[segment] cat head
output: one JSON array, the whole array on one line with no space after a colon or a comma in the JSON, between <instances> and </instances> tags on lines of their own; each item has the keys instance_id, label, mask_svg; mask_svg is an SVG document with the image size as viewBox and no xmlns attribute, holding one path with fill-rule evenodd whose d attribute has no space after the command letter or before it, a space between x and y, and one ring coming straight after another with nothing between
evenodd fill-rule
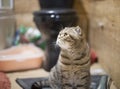
<instances>
[{"instance_id":1,"label":"cat head","mask_svg":"<svg viewBox=\"0 0 120 89\"><path fill-rule=\"evenodd\" d=\"M62 30L60 31L58 37L57 38L57 42L56 40L57 45L61 46L60 47L60 48L65 49L70 49L79 45L82 44L82 43L84 39L84 35L80 27L78 26L76 27L66 27Z\"/></svg>"}]
</instances>

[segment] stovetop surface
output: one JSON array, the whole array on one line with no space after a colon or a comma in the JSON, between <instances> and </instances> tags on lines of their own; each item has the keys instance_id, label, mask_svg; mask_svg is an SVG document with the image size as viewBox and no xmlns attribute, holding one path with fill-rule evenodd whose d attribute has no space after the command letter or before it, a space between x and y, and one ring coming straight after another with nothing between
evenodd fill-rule
<instances>
[{"instance_id":1,"label":"stovetop surface","mask_svg":"<svg viewBox=\"0 0 120 89\"><path fill-rule=\"evenodd\" d=\"M41 77L43 78L28 78L16 79L16 82L24 89L31 89L31 88L34 83L39 81L49 79L45 77L46 78ZM91 84L90 89L97 89L100 83L102 77L106 77L106 79L109 77L106 75L92 75L91 78ZM49 87L45 88L47 87L43 88L44 89L53 89L51 88L47 88ZM106 86L105 83L104 85ZM106 80L106 81L107 81L108 80ZM107 84L107 83L106 82L106 84Z\"/></svg>"}]
</instances>

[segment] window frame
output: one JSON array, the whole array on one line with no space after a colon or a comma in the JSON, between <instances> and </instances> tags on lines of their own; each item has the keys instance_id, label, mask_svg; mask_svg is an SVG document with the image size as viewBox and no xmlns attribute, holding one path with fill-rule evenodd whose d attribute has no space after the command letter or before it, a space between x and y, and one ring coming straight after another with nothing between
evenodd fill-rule
<instances>
[{"instance_id":1,"label":"window frame","mask_svg":"<svg viewBox=\"0 0 120 89\"><path fill-rule=\"evenodd\" d=\"M13 9L13 6L14 0L9 0L10 4L8 7L2 5L2 1L4 0L0 0L0 9Z\"/></svg>"}]
</instances>

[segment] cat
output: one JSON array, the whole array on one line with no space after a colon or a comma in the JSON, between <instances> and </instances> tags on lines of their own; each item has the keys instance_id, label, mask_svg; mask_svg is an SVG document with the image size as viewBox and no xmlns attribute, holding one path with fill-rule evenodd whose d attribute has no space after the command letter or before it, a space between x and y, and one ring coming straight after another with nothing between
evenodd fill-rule
<instances>
[{"instance_id":1,"label":"cat","mask_svg":"<svg viewBox=\"0 0 120 89\"><path fill-rule=\"evenodd\" d=\"M56 43L61 49L59 56L59 58L57 64L51 69L47 84L48 84L49 81L49 84L52 89L89 89L90 85L90 54L89 47L86 41L85 36L83 32L79 26L75 26L77 27L66 27L62 30L59 32ZM40 84L45 84L45 82L43 83L41 82Z\"/></svg>"}]
</instances>

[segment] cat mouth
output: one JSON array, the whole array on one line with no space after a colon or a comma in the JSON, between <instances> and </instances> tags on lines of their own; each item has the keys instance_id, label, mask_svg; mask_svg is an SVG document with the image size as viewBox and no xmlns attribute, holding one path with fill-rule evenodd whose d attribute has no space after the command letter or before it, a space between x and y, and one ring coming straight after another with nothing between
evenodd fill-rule
<instances>
[{"instance_id":1,"label":"cat mouth","mask_svg":"<svg viewBox=\"0 0 120 89\"><path fill-rule=\"evenodd\" d=\"M59 40L57 40L56 43L61 49L69 49L70 47L70 46L65 44L63 41Z\"/></svg>"},{"instance_id":2,"label":"cat mouth","mask_svg":"<svg viewBox=\"0 0 120 89\"><path fill-rule=\"evenodd\" d=\"M60 46L62 43L58 40L57 39L56 44Z\"/></svg>"},{"instance_id":3,"label":"cat mouth","mask_svg":"<svg viewBox=\"0 0 120 89\"><path fill-rule=\"evenodd\" d=\"M62 41L58 40L57 39L56 43L59 47L63 48L64 44Z\"/></svg>"}]
</instances>

